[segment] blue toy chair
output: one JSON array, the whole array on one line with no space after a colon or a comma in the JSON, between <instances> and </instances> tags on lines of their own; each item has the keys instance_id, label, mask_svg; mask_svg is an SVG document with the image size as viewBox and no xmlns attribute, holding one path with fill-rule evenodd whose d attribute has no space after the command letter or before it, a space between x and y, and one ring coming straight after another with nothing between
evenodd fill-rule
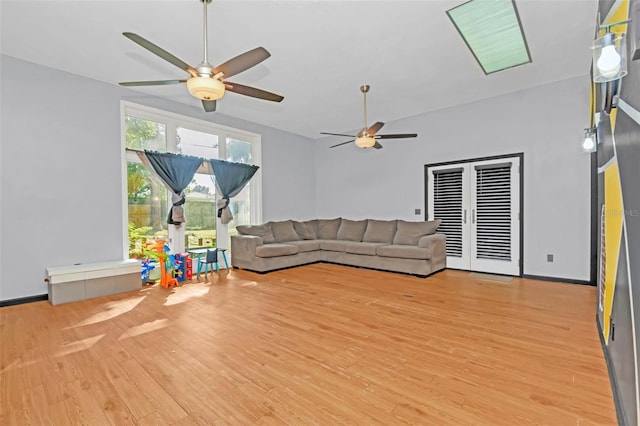
<instances>
[{"instance_id":1,"label":"blue toy chair","mask_svg":"<svg viewBox=\"0 0 640 426\"><path fill-rule=\"evenodd\" d=\"M218 256L218 249L216 248L207 250L206 256L199 259L197 277L199 279L202 266L204 263L205 271L205 279L208 272L208 266L214 264L215 264L216 272L219 273ZM213 267L212 270L213 273Z\"/></svg>"}]
</instances>

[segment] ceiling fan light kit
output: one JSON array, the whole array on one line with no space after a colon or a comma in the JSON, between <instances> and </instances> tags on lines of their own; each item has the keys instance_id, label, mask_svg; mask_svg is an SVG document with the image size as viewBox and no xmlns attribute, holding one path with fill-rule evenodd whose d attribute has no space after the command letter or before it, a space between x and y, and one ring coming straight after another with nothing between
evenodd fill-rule
<instances>
[{"instance_id":1,"label":"ceiling fan light kit","mask_svg":"<svg viewBox=\"0 0 640 426\"><path fill-rule=\"evenodd\" d=\"M374 137L366 136L361 136L363 137L358 137L355 141L356 146L360 148L369 148L373 147L376 143L376 141Z\"/></svg>"},{"instance_id":2,"label":"ceiling fan light kit","mask_svg":"<svg viewBox=\"0 0 640 426\"><path fill-rule=\"evenodd\" d=\"M217 100L223 97L225 93L225 85L220 81L214 78L198 76L199 77L192 77L187 80L187 87L191 95L202 100Z\"/></svg>"}]
</instances>

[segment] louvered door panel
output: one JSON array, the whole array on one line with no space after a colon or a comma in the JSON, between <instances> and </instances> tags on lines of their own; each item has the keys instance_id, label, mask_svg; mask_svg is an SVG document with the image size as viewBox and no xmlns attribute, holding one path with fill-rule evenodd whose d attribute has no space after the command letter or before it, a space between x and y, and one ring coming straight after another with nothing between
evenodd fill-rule
<instances>
[{"instance_id":1,"label":"louvered door panel","mask_svg":"<svg viewBox=\"0 0 640 426\"><path fill-rule=\"evenodd\" d=\"M512 257L511 246L511 177L510 173L511 163L494 165L476 166L476 206L475 210L476 240L476 258L511 261Z\"/></svg>"},{"instance_id":2,"label":"louvered door panel","mask_svg":"<svg viewBox=\"0 0 640 426\"><path fill-rule=\"evenodd\" d=\"M443 233L447 236L447 256L462 257L463 219L463 210L462 206L463 192L463 168L456 168L456 169L433 171L433 218L443 220L437 231Z\"/></svg>"},{"instance_id":3,"label":"louvered door panel","mask_svg":"<svg viewBox=\"0 0 640 426\"><path fill-rule=\"evenodd\" d=\"M507 159L480 161L471 164L471 190L470 205L472 214L470 238L471 255L470 264L470 269L476 271L515 275L520 275L519 243L520 239L519 212L519 160L514 158Z\"/></svg>"}]
</instances>

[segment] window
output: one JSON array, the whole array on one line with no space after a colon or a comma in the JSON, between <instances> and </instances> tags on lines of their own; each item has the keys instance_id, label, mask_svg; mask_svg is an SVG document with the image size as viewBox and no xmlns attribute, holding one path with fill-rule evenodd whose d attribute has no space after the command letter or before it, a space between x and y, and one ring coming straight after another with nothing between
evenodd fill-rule
<instances>
[{"instance_id":1,"label":"window","mask_svg":"<svg viewBox=\"0 0 640 426\"><path fill-rule=\"evenodd\" d=\"M251 223L251 189L252 181L249 182L238 195L230 200L230 208L234 218L229 224L230 234L236 233L235 229L237 225L246 224ZM231 138L227 138L226 143L226 161L249 164L253 164L251 153L251 144L248 142Z\"/></svg>"},{"instance_id":2,"label":"window","mask_svg":"<svg viewBox=\"0 0 640 426\"><path fill-rule=\"evenodd\" d=\"M192 182L185 191L186 196L185 211L187 215L187 221L185 225L185 249L216 246L216 220L217 214L215 184L210 174L196 173ZM178 141L177 148L178 153L205 158L219 158L218 151L218 136L214 134L178 127L177 132Z\"/></svg>"},{"instance_id":3,"label":"window","mask_svg":"<svg viewBox=\"0 0 640 426\"><path fill-rule=\"evenodd\" d=\"M125 252L127 257L140 257L143 244L150 240L163 239L168 242L172 252L177 253L196 247L229 247L229 234L235 232L235 226L240 224L257 223L261 222L261 190L260 169L256 174L249 185L237 196L230 201L234 219L229 225L221 225L217 219L216 202L219 196L216 191L213 176L206 173L197 173L186 191L185 215L187 220L185 225L177 228L166 224L170 204L170 196L163 184L154 179L133 150L149 150L180 153L188 155L261 165L260 135L122 101L123 146L131 150L123 150L126 164L126 173L123 177L127 190L127 209L123 212L124 222L128 224Z\"/></svg>"}]
</instances>

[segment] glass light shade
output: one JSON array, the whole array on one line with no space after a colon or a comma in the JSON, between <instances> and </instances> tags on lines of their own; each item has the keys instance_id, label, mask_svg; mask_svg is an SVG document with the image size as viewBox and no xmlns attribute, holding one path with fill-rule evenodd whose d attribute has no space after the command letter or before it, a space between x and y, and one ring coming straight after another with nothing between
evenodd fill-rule
<instances>
[{"instance_id":1,"label":"glass light shade","mask_svg":"<svg viewBox=\"0 0 640 426\"><path fill-rule=\"evenodd\" d=\"M225 87L223 83L215 78L207 77L202 77L192 77L187 80L187 87L192 96L202 100L216 100L222 98L225 92Z\"/></svg>"},{"instance_id":2,"label":"glass light shade","mask_svg":"<svg viewBox=\"0 0 640 426\"><path fill-rule=\"evenodd\" d=\"M593 151L593 150L595 147L595 143L592 137L589 135L590 136L586 136L583 142L583 144L582 146L585 151Z\"/></svg>"},{"instance_id":3,"label":"glass light shade","mask_svg":"<svg viewBox=\"0 0 640 426\"><path fill-rule=\"evenodd\" d=\"M585 133L584 138L582 144L582 149L586 152L595 152L596 150L596 135L594 131L588 130Z\"/></svg>"},{"instance_id":4,"label":"glass light shade","mask_svg":"<svg viewBox=\"0 0 640 426\"><path fill-rule=\"evenodd\" d=\"M364 136L362 137L358 137L355 141L356 146L360 147L361 148L369 148L374 146L376 142L375 138L373 137Z\"/></svg>"},{"instance_id":5,"label":"glass light shade","mask_svg":"<svg viewBox=\"0 0 640 426\"><path fill-rule=\"evenodd\" d=\"M608 33L594 41L592 46L593 54L593 80L598 83L602 83L619 79L627 75L626 47L626 39L625 34L619 33Z\"/></svg>"}]
</instances>

